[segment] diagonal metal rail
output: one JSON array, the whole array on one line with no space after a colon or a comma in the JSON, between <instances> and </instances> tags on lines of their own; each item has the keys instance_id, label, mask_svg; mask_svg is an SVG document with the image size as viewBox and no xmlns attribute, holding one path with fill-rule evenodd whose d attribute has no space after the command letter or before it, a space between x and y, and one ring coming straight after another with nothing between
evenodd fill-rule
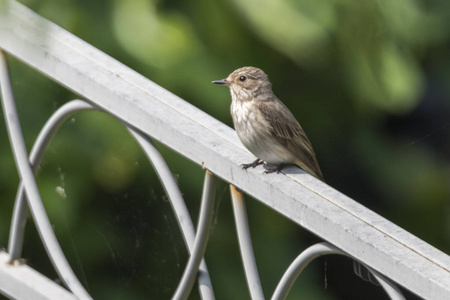
<instances>
[{"instance_id":1,"label":"diagonal metal rail","mask_svg":"<svg viewBox=\"0 0 450 300\"><path fill-rule=\"evenodd\" d=\"M243 146L232 129L79 39L13 0L0 0L0 47L20 60L87 99L102 110L107 111L129 126L158 140L199 165L203 166L219 177L332 244L347 254L420 296L427 299L450 299L450 257L336 190L295 168L286 169L283 175L264 175L261 168L242 170L240 164L255 159ZM29 169L27 177L33 176Z\"/></svg>"}]
</instances>

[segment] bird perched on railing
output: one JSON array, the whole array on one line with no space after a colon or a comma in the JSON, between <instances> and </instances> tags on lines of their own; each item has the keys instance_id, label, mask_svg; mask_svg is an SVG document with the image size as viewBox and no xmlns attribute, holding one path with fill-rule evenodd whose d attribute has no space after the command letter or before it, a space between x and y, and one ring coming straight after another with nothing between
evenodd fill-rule
<instances>
[{"instance_id":1,"label":"bird perched on railing","mask_svg":"<svg viewBox=\"0 0 450 300\"><path fill-rule=\"evenodd\" d=\"M273 92L268 76L260 69L255 67L243 67L234 71L225 79L213 81L213 83L225 85L229 87L232 96L231 113L235 129L244 146L258 158L252 163L242 165L245 169L256 166L265 162L276 167L267 169L264 173L278 172L287 165L293 164L298 166L310 174L323 181L323 177L312 146L304 131L291 112L277 97Z\"/></svg>"},{"instance_id":2,"label":"bird perched on railing","mask_svg":"<svg viewBox=\"0 0 450 300\"><path fill-rule=\"evenodd\" d=\"M236 132L246 148L255 155L258 159L251 163L243 164L243 168L255 167L265 162L275 167L266 169L265 173L279 172L287 165L293 164L298 166L308 173L323 181L324 179L311 143L302 128L288 108L281 102L273 92L268 76L259 68L247 66L235 70L225 79L213 81L212 83L224 85L229 87L232 99L231 108L231 114ZM354 260L354 272L363 279L378 285L377 281L369 271L358 262Z\"/></svg>"}]
</instances>

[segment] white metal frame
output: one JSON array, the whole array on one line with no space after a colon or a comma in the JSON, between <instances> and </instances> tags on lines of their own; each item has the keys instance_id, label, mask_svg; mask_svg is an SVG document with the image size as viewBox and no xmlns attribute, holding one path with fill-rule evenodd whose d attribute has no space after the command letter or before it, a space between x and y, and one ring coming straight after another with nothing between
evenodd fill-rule
<instances>
[{"instance_id":1,"label":"white metal frame","mask_svg":"<svg viewBox=\"0 0 450 300\"><path fill-rule=\"evenodd\" d=\"M144 139L145 150L155 167L165 164L162 157L154 159L151 155L159 155L147 136L154 138L206 169L202 209L197 236L189 217L180 219L181 215L189 215L167 168L159 173L161 180L168 182L165 187L180 223L189 250L196 249L192 254L184 275L176 294L176 299L185 299L189 293L193 277L200 263L200 293L205 300L214 298L211 284L205 263L201 261L207 240L209 211L213 206L214 183L216 175L231 184L234 205L245 269L253 299L263 299L263 295L246 224L246 218L241 191L247 193L304 228L323 238L337 253L348 255L369 267L378 278L389 278L418 295L427 299L450 299L450 257L315 178L294 167L283 170L284 175L263 174L261 168L242 170L241 164L255 159L241 143L232 129L93 47L13 0L0 0L0 48L88 100L80 106L90 109L95 108L112 114L130 128L137 140ZM5 57L2 52L0 62L2 102L11 141L27 201L48 252L62 280L73 294L82 299L91 299L73 274L55 238L39 196L33 174L24 145L9 81ZM24 223L17 222L13 227L8 251L13 259L20 257L22 238L19 233ZM16 201L16 212L19 220L23 220L25 202L20 188ZM5 281L9 276L9 272L0 272L0 290L8 294L18 286L6 286ZM57 130L57 124L52 124L49 131ZM43 151L45 147L39 146L37 152ZM394 291L395 297L403 297ZM33 152L30 158L33 162Z\"/></svg>"}]
</instances>

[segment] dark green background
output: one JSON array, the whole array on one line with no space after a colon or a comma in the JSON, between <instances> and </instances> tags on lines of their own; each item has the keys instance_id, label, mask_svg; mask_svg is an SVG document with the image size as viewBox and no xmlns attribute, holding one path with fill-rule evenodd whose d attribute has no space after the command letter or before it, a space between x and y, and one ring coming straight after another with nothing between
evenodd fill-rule
<instances>
[{"instance_id":1,"label":"dark green background","mask_svg":"<svg viewBox=\"0 0 450 300\"><path fill-rule=\"evenodd\" d=\"M442 0L415 1L411 0L332 0L328 1L306 0L221 0L213 1L83 0L21 1L37 12L221 121L231 126L229 91L209 83L213 80L224 78L236 68L247 65L259 66L269 75L275 92L286 104L301 123L313 144L327 183L444 252L450 252L450 119L449 101L450 87L450 2ZM136 143L119 122L103 113L84 112L69 120L58 133L47 152L37 178L41 194L62 247L79 278L96 299L169 299L175 289L187 259L185 247L170 205L153 170ZM320 240L247 196L247 204L256 257L265 294L269 298L286 267L306 247ZM225 182L219 182L214 223L206 255L217 299L249 299L237 244L228 188ZM384 299L382 289L361 281L352 274L351 260L339 256L314 261L299 278L288 299ZM46 120L58 107L77 96L10 57L12 79L28 150ZM0 116L0 247L6 247L10 220L18 179L2 115ZM195 224L197 219L204 170L176 153L158 144L180 186ZM56 278L31 221L27 230L24 256L30 265L52 278ZM195 288L190 298L197 299L199 294Z\"/></svg>"}]
</instances>

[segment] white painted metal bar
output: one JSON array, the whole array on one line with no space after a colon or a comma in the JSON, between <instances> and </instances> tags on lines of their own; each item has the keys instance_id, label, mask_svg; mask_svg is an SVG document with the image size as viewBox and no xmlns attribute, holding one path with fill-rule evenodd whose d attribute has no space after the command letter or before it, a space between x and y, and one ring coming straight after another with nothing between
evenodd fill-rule
<instances>
[{"instance_id":1,"label":"white painted metal bar","mask_svg":"<svg viewBox=\"0 0 450 300\"><path fill-rule=\"evenodd\" d=\"M315 259L323 255L336 254L348 256L348 254L328 243L324 242L311 246L305 250L293 261L284 274L279 282L271 299L274 300L284 300L287 296L289 291L297 278L307 265ZM403 300L405 299L402 293L395 284L377 272L371 269L372 274L378 281L391 299L398 300Z\"/></svg>"},{"instance_id":2,"label":"white painted metal bar","mask_svg":"<svg viewBox=\"0 0 450 300\"><path fill-rule=\"evenodd\" d=\"M195 241L193 250L186 266L182 277L172 299L177 300L184 300L188 298L199 272L199 266L206 250L207 243L212 222L212 218L214 209L214 202L216 187L217 177L206 169L201 202L201 205L197 230L197 235Z\"/></svg>"},{"instance_id":3,"label":"white painted metal bar","mask_svg":"<svg viewBox=\"0 0 450 300\"><path fill-rule=\"evenodd\" d=\"M30 208L39 233L52 263L64 284L76 295L81 299L92 299L74 274L62 251L54 233L51 225L46 215L34 177L33 171L29 162L25 144L17 111L12 90L6 58L4 52L0 50L0 83L2 99L2 103L4 114L12 149L20 177L23 183Z\"/></svg>"},{"instance_id":4,"label":"white painted metal bar","mask_svg":"<svg viewBox=\"0 0 450 300\"><path fill-rule=\"evenodd\" d=\"M250 293L252 299L257 300L264 299L264 296L255 259L250 232L244 198L242 192L238 191L235 186L230 184L231 199L232 201L239 244L247 282Z\"/></svg>"},{"instance_id":5,"label":"white painted metal bar","mask_svg":"<svg viewBox=\"0 0 450 300\"><path fill-rule=\"evenodd\" d=\"M10 263L11 259L6 252L0 251L0 281L4 289L0 291L6 296L12 299L31 300L75 300L80 299L53 281L44 276L28 266L17 261L12 264Z\"/></svg>"},{"instance_id":6,"label":"white painted metal bar","mask_svg":"<svg viewBox=\"0 0 450 300\"><path fill-rule=\"evenodd\" d=\"M426 299L450 299L450 257L336 190L293 167L284 170L284 174L263 174L262 168L242 170L240 165L255 159L243 146L232 129L191 105L64 30L40 17L14 0L0 0L0 47L44 74L86 98L116 116L124 122L158 140L198 164L202 165L215 174L310 231L328 241L365 264Z\"/></svg>"}]
</instances>

